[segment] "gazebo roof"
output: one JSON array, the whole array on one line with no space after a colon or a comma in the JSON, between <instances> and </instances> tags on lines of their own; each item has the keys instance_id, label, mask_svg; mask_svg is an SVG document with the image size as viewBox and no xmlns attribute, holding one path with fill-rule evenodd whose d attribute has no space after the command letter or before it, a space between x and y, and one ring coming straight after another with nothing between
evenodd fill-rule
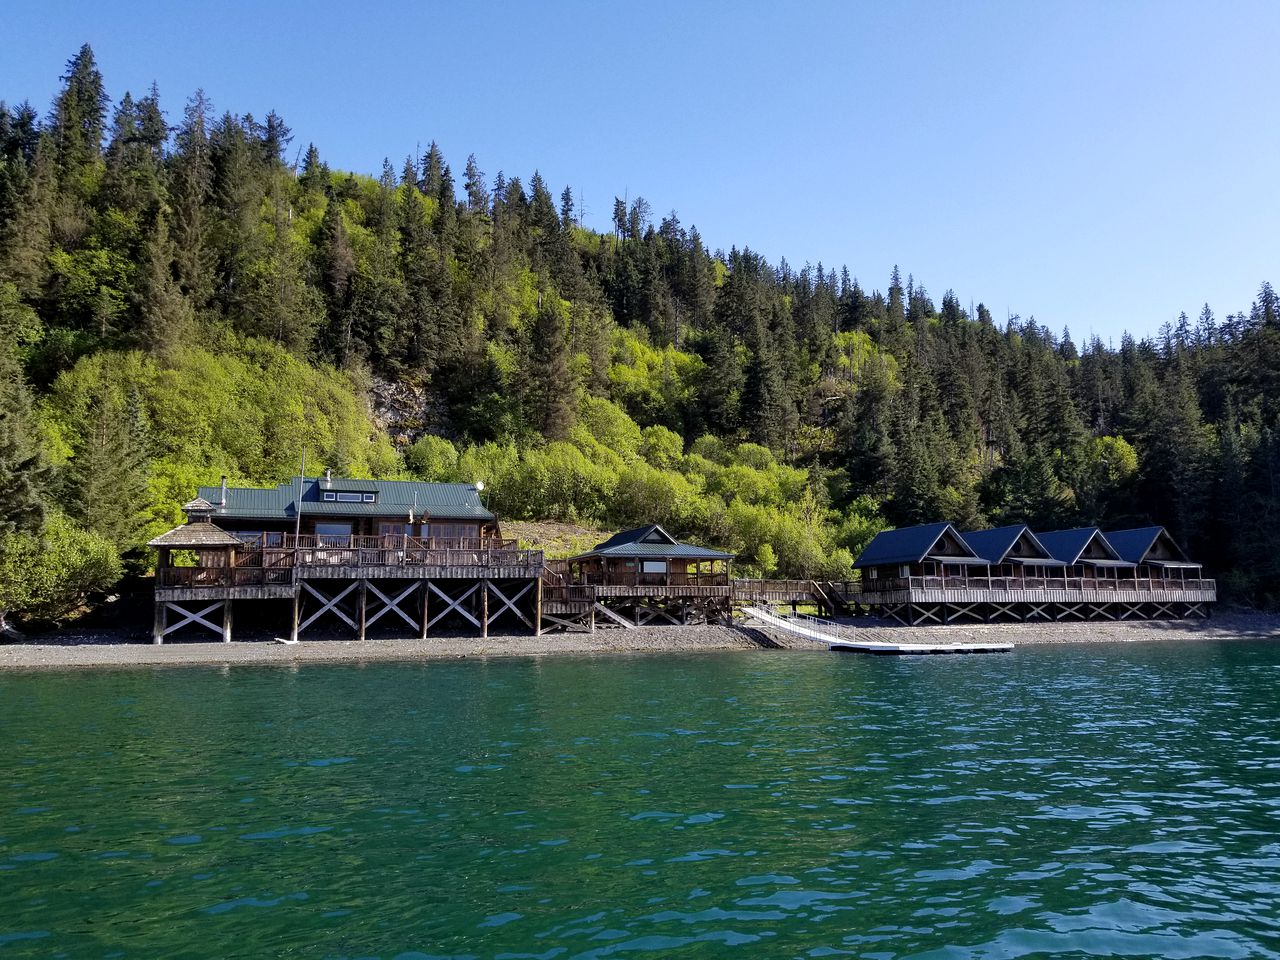
<instances>
[{"instance_id":1,"label":"gazebo roof","mask_svg":"<svg viewBox=\"0 0 1280 960\"><path fill-rule=\"evenodd\" d=\"M699 560L733 559L733 554L704 547L679 542L656 523L618 533L596 546L592 550L571 559L578 560L590 557L642 558L646 557Z\"/></svg>"},{"instance_id":2,"label":"gazebo roof","mask_svg":"<svg viewBox=\"0 0 1280 960\"><path fill-rule=\"evenodd\" d=\"M188 548L192 549L216 547L230 547L242 545L240 540L210 522L201 520L181 525L151 540L148 545L153 548Z\"/></svg>"}]
</instances>

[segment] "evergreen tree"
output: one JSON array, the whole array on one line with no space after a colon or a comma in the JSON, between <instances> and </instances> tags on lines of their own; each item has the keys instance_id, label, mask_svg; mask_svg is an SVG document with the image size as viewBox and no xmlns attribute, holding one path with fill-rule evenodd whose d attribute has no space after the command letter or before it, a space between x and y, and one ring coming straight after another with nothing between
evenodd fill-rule
<instances>
[{"instance_id":1,"label":"evergreen tree","mask_svg":"<svg viewBox=\"0 0 1280 960\"><path fill-rule=\"evenodd\" d=\"M352 321L351 308L357 271L356 257L349 238L340 203L330 200L320 225L319 268L322 280L329 325L329 350L338 362L344 362L352 352Z\"/></svg>"},{"instance_id":2,"label":"evergreen tree","mask_svg":"<svg viewBox=\"0 0 1280 960\"><path fill-rule=\"evenodd\" d=\"M467 197L467 206L470 211L484 213L488 211L489 195L484 175L478 166L475 155L471 154L468 158L465 173L464 187Z\"/></svg>"},{"instance_id":3,"label":"evergreen tree","mask_svg":"<svg viewBox=\"0 0 1280 960\"><path fill-rule=\"evenodd\" d=\"M67 514L88 531L106 539L121 553L139 547L146 521L143 513L149 472L149 460L145 429L136 397L123 405L104 395L91 409L89 419L72 449L72 458L64 471L62 500Z\"/></svg>"},{"instance_id":4,"label":"evergreen tree","mask_svg":"<svg viewBox=\"0 0 1280 960\"><path fill-rule=\"evenodd\" d=\"M553 441L567 439L575 421L575 391L563 315L548 300L535 315L532 333L529 376L531 406L535 422L542 434Z\"/></svg>"},{"instance_id":5,"label":"evergreen tree","mask_svg":"<svg viewBox=\"0 0 1280 960\"><path fill-rule=\"evenodd\" d=\"M62 79L64 86L54 104L49 123L56 155L57 166L61 180L70 189L79 190L88 185L72 183L88 167L100 159L109 99L91 47L86 43L68 62Z\"/></svg>"},{"instance_id":6,"label":"evergreen tree","mask_svg":"<svg viewBox=\"0 0 1280 960\"><path fill-rule=\"evenodd\" d=\"M208 128L211 107L202 90L198 90L185 107L184 120L176 135L176 152L173 162L173 179L172 196L176 274L181 289L198 311L208 303L213 291L212 209L213 167Z\"/></svg>"},{"instance_id":7,"label":"evergreen tree","mask_svg":"<svg viewBox=\"0 0 1280 960\"><path fill-rule=\"evenodd\" d=\"M176 251L169 237L167 222L163 214L159 214L151 235L146 244L145 260L142 274L135 293L135 307L139 316L138 321L141 341L150 349L163 356L169 354L190 337L194 328L194 311L190 302L183 294L174 273Z\"/></svg>"}]
</instances>

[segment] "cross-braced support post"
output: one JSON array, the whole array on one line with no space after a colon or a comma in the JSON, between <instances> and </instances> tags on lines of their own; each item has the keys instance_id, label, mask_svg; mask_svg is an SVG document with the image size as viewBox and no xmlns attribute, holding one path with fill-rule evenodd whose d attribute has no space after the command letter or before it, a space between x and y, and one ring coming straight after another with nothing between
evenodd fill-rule
<instances>
[{"instance_id":1,"label":"cross-braced support post","mask_svg":"<svg viewBox=\"0 0 1280 960\"><path fill-rule=\"evenodd\" d=\"M370 613L366 605L366 626L371 627L386 614L395 613L411 628L417 632L421 624L401 605L411 600L413 595L419 590L419 583L415 581L402 588L398 594L392 597L390 587L385 594L374 582L367 582L367 591L382 604Z\"/></svg>"},{"instance_id":2,"label":"cross-braced support post","mask_svg":"<svg viewBox=\"0 0 1280 960\"><path fill-rule=\"evenodd\" d=\"M309 615L298 625L297 632L302 632L324 615L331 614L337 617L357 634L361 631L356 619L358 611L349 611L342 606L342 601L358 589L360 581L352 582L332 597L327 596L306 580L301 580L300 585L302 590L320 603L320 607Z\"/></svg>"},{"instance_id":3,"label":"cross-braced support post","mask_svg":"<svg viewBox=\"0 0 1280 960\"><path fill-rule=\"evenodd\" d=\"M163 643L165 637L190 624L201 626L215 633L225 642L231 642L231 600L218 600L194 612L183 607L180 603L167 601L158 602L153 627L153 643L158 645ZM210 614L220 610L221 614L220 622L216 623L209 619ZM169 623L168 615L171 611L182 619Z\"/></svg>"},{"instance_id":4,"label":"cross-braced support post","mask_svg":"<svg viewBox=\"0 0 1280 960\"><path fill-rule=\"evenodd\" d=\"M541 581L530 580L510 597L505 594L501 586L493 581L486 581L486 594L491 592L500 605L495 612L491 613L489 619L495 621L501 616L508 611L512 613L531 629L536 629L532 620L516 605L520 600L534 589L535 584ZM508 591L513 588L507 587Z\"/></svg>"},{"instance_id":5,"label":"cross-braced support post","mask_svg":"<svg viewBox=\"0 0 1280 960\"><path fill-rule=\"evenodd\" d=\"M482 629L481 620L468 609L468 601L472 600L480 589L482 583L478 582L473 583L456 598L450 596L433 581L428 581L428 587L430 592L435 594L443 603L443 609L438 610L428 621L423 633L451 613L457 613L478 629Z\"/></svg>"}]
</instances>

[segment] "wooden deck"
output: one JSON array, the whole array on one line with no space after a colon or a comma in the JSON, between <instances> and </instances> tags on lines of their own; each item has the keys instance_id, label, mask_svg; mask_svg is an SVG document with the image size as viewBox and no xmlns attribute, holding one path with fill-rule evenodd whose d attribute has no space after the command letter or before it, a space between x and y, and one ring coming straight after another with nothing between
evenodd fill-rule
<instances>
[{"instance_id":1,"label":"wooden deck","mask_svg":"<svg viewBox=\"0 0 1280 960\"><path fill-rule=\"evenodd\" d=\"M911 583L897 585L892 589L871 589L871 584L862 584L860 589L844 594L848 601L872 606L908 604L962 604L991 603L1004 605L1021 603L1036 604L1087 604L1200 603L1216 601L1216 582L1212 580L1180 581L1118 581L1054 582L1018 585L996 582L989 584L969 581L946 584L938 578L911 578Z\"/></svg>"}]
</instances>

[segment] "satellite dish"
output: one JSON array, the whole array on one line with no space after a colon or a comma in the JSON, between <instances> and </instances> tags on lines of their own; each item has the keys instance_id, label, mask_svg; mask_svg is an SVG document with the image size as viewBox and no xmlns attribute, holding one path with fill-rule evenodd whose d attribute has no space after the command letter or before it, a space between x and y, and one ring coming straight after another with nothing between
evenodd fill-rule
<instances>
[{"instance_id":1,"label":"satellite dish","mask_svg":"<svg viewBox=\"0 0 1280 960\"><path fill-rule=\"evenodd\" d=\"M483 481L477 481L475 484L475 489L479 492L484 490L485 488Z\"/></svg>"}]
</instances>

